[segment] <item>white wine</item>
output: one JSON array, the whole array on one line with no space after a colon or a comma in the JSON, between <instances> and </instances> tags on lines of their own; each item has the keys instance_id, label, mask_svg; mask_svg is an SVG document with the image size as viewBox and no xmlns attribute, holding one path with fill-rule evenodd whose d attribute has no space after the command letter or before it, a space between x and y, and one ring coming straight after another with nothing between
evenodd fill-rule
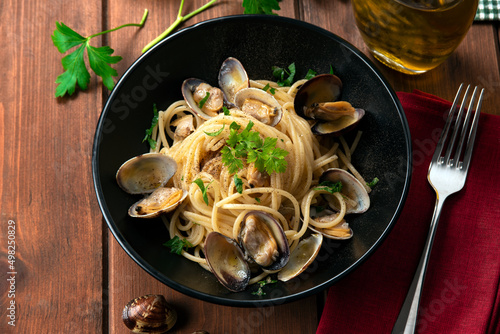
<instances>
[{"instance_id":1,"label":"white wine","mask_svg":"<svg viewBox=\"0 0 500 334\"><path fill-rule=\"evenodd\" d=\"M365 42L375 58L390 67L405 73L414 74L423 73L441 64L458 46L465 36L473 21L477 8L478 0L352 0L357 25Z\"/></svg>"}]
</instances>

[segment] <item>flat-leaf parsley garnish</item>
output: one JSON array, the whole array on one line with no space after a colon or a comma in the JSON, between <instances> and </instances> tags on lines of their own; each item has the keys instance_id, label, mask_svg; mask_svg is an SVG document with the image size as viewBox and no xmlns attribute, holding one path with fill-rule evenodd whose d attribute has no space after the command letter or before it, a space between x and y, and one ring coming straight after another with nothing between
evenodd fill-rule
<instances>
[{"instance_id":1,"label":"flat-leaf parsley garnish","mask_svg":"<svg viewBox=\"0 0 500 334\"><path fill-rule=\"evenodd\" d=\"M272 11L274 10L280 10L279 2L282 0L243 0L242 5L244 9L244 14L261 14L278 15Z\"/></svg>"},{"instance_id":2,"label":"flat-leaf parsley garnish","mask_svg":"<svg viewBox=\"0 0 500 334\"><path fill-rule=\"evenodd\" d=\"M211 183L211 181L206 187L204 184L203 180L199 178L193 181L200 189L201 190L203 199L207 206L208 204L209 206L208 196L207 192L208 188Z\"/></svg>"},{"instance_id":3,"label":"flat-leaf parsley garnish","mask_svg":"<svg viewBox=\"0 0 500 334\"><path fill-rule=\"evenodd\" d=\"M56 29L51 37L54 44L60 53L64 54L69 50L75 47L78 47L69 54L65 56L61 60L64 72L58 76L55 82L59 85L56 88L55 97L62 97L66 94L72 95L74 93L77 83L81 90L86 90L90 79L90 74L87 68L84 58L85 51L87 51L88 60L90 67L96 75L101 77L105 86L111 91L115 85L112 77L118 75L117 71L109 65L117 63L123 58L119 56L112 56L114 50L108 46L96 47L91 46L89 43L92 38L129 26L143 27L149 11L146 9L140 23L135 23L125 24L113 29L108 30L85 37L81 35L61 22L56 22Z\"/></svg>"},{"instance_id":4,"label":"flat-leaf parsley garnish","mask_svg":"<svg viewBox=\"0 0 500 334\"><path fill-rule=\"evenodd\" d=\"M258 171L270 174L274 172L282 173L286 170L287 162L284 158L290 153L283 149L276 147L277 142L277 138L266 137L263 141L260 136L259 132L251 130L254 124L251 120L243 131L237 132L242 127L235 122L230 125L230 134L225 145L221 151L223 164L227 166L230 173L235 173L244 166L244 162L249 163L254 163Z\"/></svg>"},{"instance_id":5,"label":"flat-leaf parsley garnish","mask_svg":"<svg viewBox=\"0 0 500 334\"><path fill-rule=\"evenodd\" d=\"M296 68L295 63L291 63L288 67L287 69L282 68L277 66L272 66L273 75L277 81L277 83L280 87L287 86L291 86L293 82L295 74L296 74Z\"/></svg>"},{"instance_id":6,"label":"flat-leaf parsley garnish","mask_svg":"<svg viewBox=\"0 0 500 334\"><path fill-rule=\"evenodd\" d=\"M367 182L367 186L371 188L373 188L379 181L379 180L376 176L371 182Z\"/></svg>"},{"instance_id":7,"label":"flat-leaf parsley garnish","mask_svg":"<svg viewBox=\"0 0 500 334\"><path fill-rule=\"evenodd\" d=\"M193 247L193 245L184 238L182 239L177 236L174 236L173 238L163 244L165 246L169 248L171 252L179 255L181 254L183 249L185 249Z\"/></svg>"},{"instance_id":8,"label":"flat-leaf parsley garnish","mask_svg":"<svg viewBox=\"0 0 500 334\"><path fill-rule=\"evenodd\" d=\"M316 190L324 190L332 194L336 192L341 192L342 190L342 184L340 181L336 182L328 181L322 181L318 186L313 189Z\"/></svg>"},{"instance_id":9,"label":"flat-leaf parsley garnish","mask_svg":"<svg viewBox=\"0 0 500 334\"><path fill-rule=\"evenodd\" d=\"M158 121L158 111L156 105L157 104L153 104L153 111L154 115L152 120L150 128L146 129L146 134L142 142L146 141L147 140L151 148L154 149L156 148L156 142L152 137L153 130L156 125L157 125Z\"/></svg>"}]
</instances>

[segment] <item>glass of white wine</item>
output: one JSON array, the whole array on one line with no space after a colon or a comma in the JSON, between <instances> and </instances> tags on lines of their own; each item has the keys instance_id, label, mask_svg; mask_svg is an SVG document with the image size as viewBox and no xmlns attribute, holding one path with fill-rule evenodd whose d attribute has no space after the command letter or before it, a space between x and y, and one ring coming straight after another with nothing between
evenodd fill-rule
<instances>
[{"instance_id":1,"label":"glass of white wine","mask_svg":"<svg viewBox=\"0 0 500 334\"><path fill-rule=\"evenodd\" d=\"M420 74L434 68L446 60L452 52L456 49L467 33L473 21L478 5L478 0L351 0L357 25L364 40L374 57L386 65L401 72L409 74Z\"/></svg>"}]
</instances>

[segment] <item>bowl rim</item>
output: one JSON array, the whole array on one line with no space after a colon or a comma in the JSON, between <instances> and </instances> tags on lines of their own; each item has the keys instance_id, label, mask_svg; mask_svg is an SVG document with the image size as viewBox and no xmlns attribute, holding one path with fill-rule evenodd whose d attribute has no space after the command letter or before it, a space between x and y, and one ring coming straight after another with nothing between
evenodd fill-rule
<instances>
[{"instance_id":1,"label":"bowl rim","mask_svg":"<svg viewBox=\"0 0 500 334\"><path fill-rule=\"evenodd\" d=\"M386 238L399 218L409 191L412 171L412 156L410 131L404 111L396 93L372 61L364 54L350 43L337 35L323 28L310 23L293 18L272 15L250 14L238 14L214 18L202 21L181 29L168 36L141 55L131 64L119 79L114 88L109 95L103 108L96 127L92 151L92 172L94 188L100 210L107 225L115 239L124 251L144 270L160 282L177 291L188 296L208 302L221 305L243 307L252 307L275 306L294 301L314 295L329 287L358 267L371 256ZM288 295L262 300L246 300L230 299L209 294L199 291L192 290L166 277L159 271L153 267L132 248L117 227L105 202L100 180L99 163L99 147L102 137L102 129L111 104L113 100L123 83L139 64L146 60L151 54L172 40L192 30L200 29L207 25L220 24L236 20L262 20L286 24L311 31L313 33L324 35L330 39L334 40L346 47L369 67L381 82L396 106L405 136L405 148L407 152L406 164L407 168L404 178L404 184L401 196L390 221L380 236L366 252L354 263L334 277L312 288Z\"/></svg>"}]
</instances>

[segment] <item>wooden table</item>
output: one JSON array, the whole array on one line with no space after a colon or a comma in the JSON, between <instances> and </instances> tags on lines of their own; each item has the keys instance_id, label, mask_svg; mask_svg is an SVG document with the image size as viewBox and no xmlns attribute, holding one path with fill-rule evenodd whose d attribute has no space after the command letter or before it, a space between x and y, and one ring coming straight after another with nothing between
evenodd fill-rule
<instances>
[{"instance_id":1,"label":"wooden table","mask_svg":"<svg viewBox=\"0 0 500 334\"><path fill-rule=\"evenodd\" d=\"M95 128L108 93L93 73L88 90L60 99L54 98L56 76L62 72L61 56L53 45L50 37L55 28L55 21L62 21L80 33L88 35L126 23L139 21L145 7L149 9L150 14L144 29L126 28L96 39L93 45L109 45L124 59L115 66L120 76L141 53L141 48L175 20L180 0L123 0L119 1L5 0L0 7L2 47L0 51L1 76L0 111L2 122L0 127L1 217L0 267L1 333L128 333L121 320L121 310L130 299L149 293L163 294L178 310L179 319L172 333L191 333L199 328L214 333L315 333L324 301L324 293L280 306L261 309L234 308L206 303L183 295L157 282L130 259L110 234L98 207L91 174L91 152ZM459 49L439 68L421 76L407 76L377 65L396 91L410 91L416 88L451 100L460 82L479 84L487 89L482 111L500 115L500 79L497 23L475 23ZM284 0L278 15L296 18L326 28L368 53L354 24L350 2L346 0ZM221 0L216 5L186 22L183 27L211 18L242 13L241 0ZM15 263L8 263L8 241L13 239L12 234L15 238ZM15 300L15 327L8 325L8 306ZM204 4L206 0L186 1L184 12L188 12Z\"/></svg>"}]
</instances>

